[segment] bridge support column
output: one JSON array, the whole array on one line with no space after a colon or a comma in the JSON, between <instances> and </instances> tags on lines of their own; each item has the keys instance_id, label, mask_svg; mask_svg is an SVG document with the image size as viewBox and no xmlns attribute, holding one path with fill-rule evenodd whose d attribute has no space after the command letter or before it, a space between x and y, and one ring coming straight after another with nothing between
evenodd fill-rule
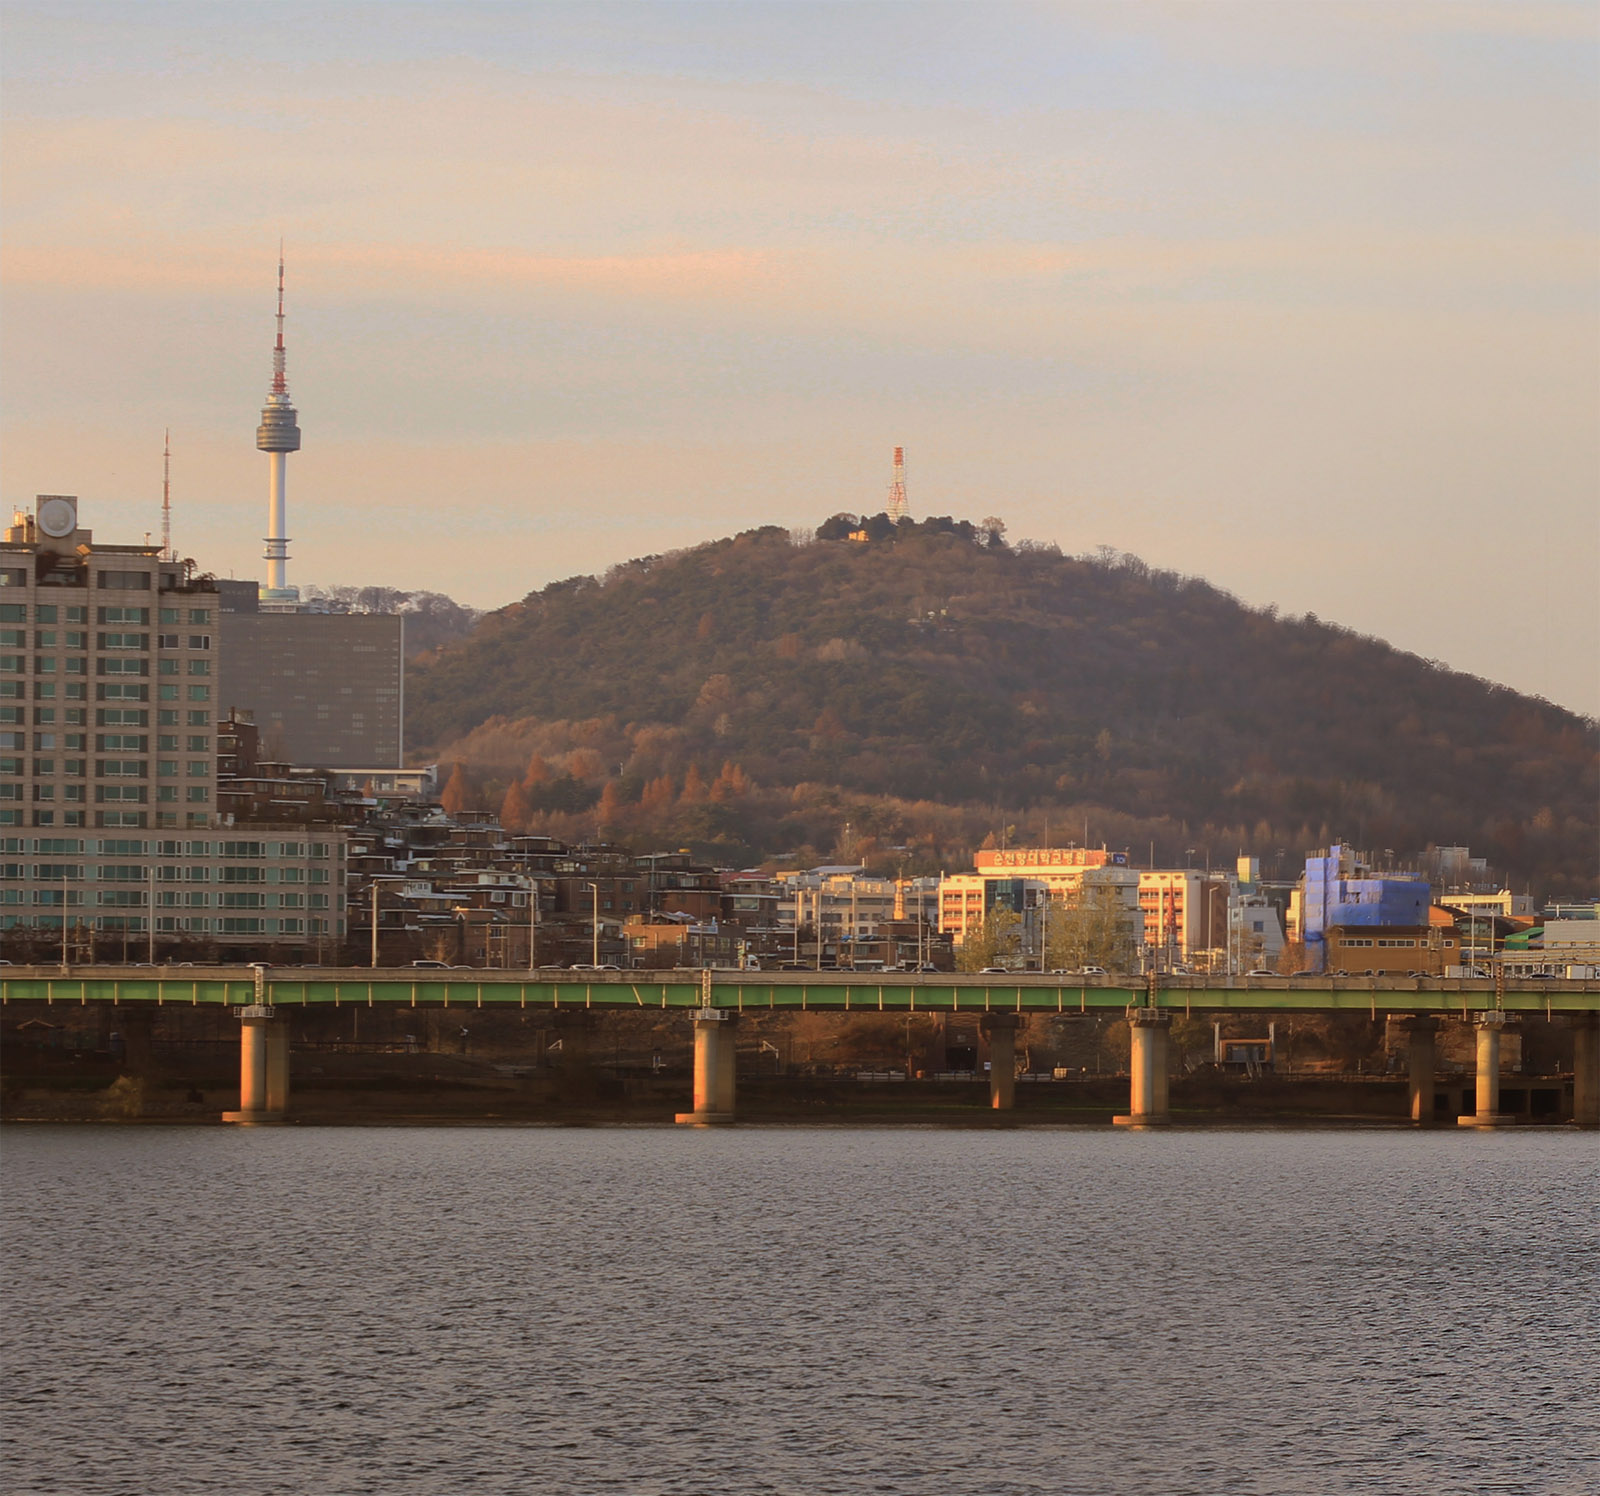
<instances>
[{"instance_id":1,"label":"bridge support column","mask_svg":"<svg viewBox=\"0 0 1600 1496\"><path fill-rule=\"evenodd\" d=\"M283 1122L287 1106L289 1073L287 1025L275 1019L273 1008L263 1004L253 1004L234 1010L241 1020L240 1075L240 1108L221 1114L224 1122L251 1125L269 1124Z\"/></svg>"},{"instance_id":2,"label":"bridge support column","mask_svg":"<svg viewBox=\"0 0 1600 1496\"><path fill-rule=\"evenodd\" d=\"M1170 1124L1168 1068L1168 1044L1171 1014L1153 1007L1129 1008L1127 1015L1131 1040L1131 1089L1129 1114L1113 1117L1113 1123L1118 1126L1141 1127Z\"/></svg>"},{"instance_id":3,"label":"bridge support column","mask_svg":"<svg viewBox=\"0 0 1600 1496\"><path fill-rule=\"evenodd\" d=\"M1475 1109L1472 1115L1457 1118L1460 1125L1488 1128L1506 1125L1514 1121L1514 1117L1501 1113L1499 1108L1500 1086L1500 1037L1507 1020L1504 1011L1491 1011L1479 1014L1476 1023L1476 1082Z\"/></svg>"},{"instance_id":4,"label":"bridge support column","mask_svg":"<svg viewBox=\"0 0 1600 1496\"><path fill-rule=\"evenodd\" d=\"M1415 1016L1405 1021L1404 1027L1408 1037L1408 1083L1410 1118L1414 1125L1427 1126L1434 1122L1437 1020L1427 1016Z\"/></svg>"},{"instance_id":5,"label":"bridge support column","mask_svg":"<svg viewBox=\"0 0 1600 1496\"><path fill-rule=\"evenodd\" d=\"M984 1017L980 1025L989 1040L991 1109L1008 1111L1015 1108L1015 1035L1021 1023L1017 1015L1008 1013L988 1013Z\"/></svg>"},{"instance_id":6,"label":"bridge support column","mask_svg":"<svg viewBox=\"0 0 1600 1496\"><path fill-rule=\"evenodd\" d=\"M693 1112L675 1114L675 1121L680 1124L702 1126L732 1123L735 1119L736 1079L735 1013L704 1006L694 1013L694 1071Z\"/></svg>"},{"instance_id":7,"label":"bridge support column","mask_svg":"<svg viewBox=\"0 0 1600 1496\"><path fill-rule=\"evenodd\" d=\"M1600 1016L1588 1014L1579 1016L1574 1023L1574 1106L1573 1121L1580 1127L1600 1127Z\"/></svg>"}]
</instances>

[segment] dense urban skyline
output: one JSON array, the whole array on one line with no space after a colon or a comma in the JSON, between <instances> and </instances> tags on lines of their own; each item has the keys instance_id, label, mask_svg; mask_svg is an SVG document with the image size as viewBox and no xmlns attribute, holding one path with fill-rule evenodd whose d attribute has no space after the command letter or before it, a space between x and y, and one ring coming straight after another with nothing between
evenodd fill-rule
<instances>
[{"instance_id":1,"label":"dense urban skyline","mask_svg":"<svg viewBox=\"0 0 1600 1496\"><path fill-rule=\"evenodd\" d=\"M387 7L381 35L364 7L12 5L5 25L5 501L76 491L109 533L158 529L162 429L172 426L176 541L221 572L260 576L266 481L252 435L269 366L277 237L289 244L289 336L304 437L289 514L297 579L427 586L491 607L550 579L760 523L811 526L832 511L883 507L893 444L907 447L912 513L1001 514L1019 535L1078 551L1109 543L1294 612L1311 610L1453 665L1594 713L1596 435L1594 17L1586 5L986 8L944 7Z\"/></svg>"}]
</instances>

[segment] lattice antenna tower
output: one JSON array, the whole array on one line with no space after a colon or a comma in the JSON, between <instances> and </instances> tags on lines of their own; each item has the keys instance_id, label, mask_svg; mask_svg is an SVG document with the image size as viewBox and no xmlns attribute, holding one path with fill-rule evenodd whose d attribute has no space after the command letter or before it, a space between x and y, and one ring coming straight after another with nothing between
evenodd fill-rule
<instances>
[{"instance_id":1,"label":"lattice antenna tower","mask_svg":"<svg viewBox=\"0 0 1600 1496\"><path fill-rule=\"evenodd\" d=\"M906 491L903 447L897 446L893 450L893 462L892 479L889 490L887 513L890 520L896 522L910 514Z\"/></svg>"},{"instance_id":2,"label":"lattice antenna tower","mask_svg":"<svg viewBox=\"0 0 1600 1496\"><path fill-rule=\"evenodd\" d=\"M170 429L166 429L164 436L162 510L162 557L168 560L172 560L171 535L170 470Z\"/></svg>"}]
</instances>

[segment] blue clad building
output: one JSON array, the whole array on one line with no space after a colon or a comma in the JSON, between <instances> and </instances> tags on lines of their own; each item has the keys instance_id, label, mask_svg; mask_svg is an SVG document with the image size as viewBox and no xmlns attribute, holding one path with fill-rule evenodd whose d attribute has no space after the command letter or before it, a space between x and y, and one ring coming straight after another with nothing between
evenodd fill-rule
<instances>
[{"instance_id":1,"label":"blue clad building","mask_svg":"<svg viewBox=\"0 0 1600 1496\"><path fill-rule=\"evenodd\" d=\"M1418 878L1372 876L1348 847L1334 843L1325 854L1307 856L1302 884L1301 933L1313 971L1325 971L1327 935L1330 929L1427 929L1432 901L1431 884Z\"/></svg>"}]
</instances>

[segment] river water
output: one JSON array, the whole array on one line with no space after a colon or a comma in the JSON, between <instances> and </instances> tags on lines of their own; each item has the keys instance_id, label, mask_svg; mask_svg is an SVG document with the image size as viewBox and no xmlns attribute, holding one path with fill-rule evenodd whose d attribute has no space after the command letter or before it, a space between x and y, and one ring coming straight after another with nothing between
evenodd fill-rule
<instances>
[{"instance_id":1,"label":"river water","mask_svg":"<svg viewBox=\"0 0 1600 1496\"><path fill-rule=\"evenodd\" d=\"M6 1129L3 1487L12 1496L388 1496L520 1493L1073 1496L1211 1496L1215 1493L1583 1493L1600 1491L1600 1145L1575 1132L1228 1131L757 1129L28 1128Z\"/></svg>"}]
</instances>

